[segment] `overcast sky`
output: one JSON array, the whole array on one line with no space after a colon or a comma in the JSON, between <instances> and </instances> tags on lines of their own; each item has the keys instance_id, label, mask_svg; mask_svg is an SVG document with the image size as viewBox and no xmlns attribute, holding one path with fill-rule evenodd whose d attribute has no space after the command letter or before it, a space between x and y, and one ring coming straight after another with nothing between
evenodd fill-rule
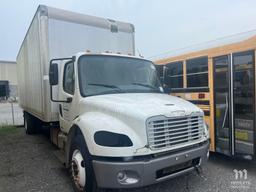
<instances>
[{"instance_id":1,"label":"overcast sky","mask_svg":"<svg viewBox=\"0 0 256 192\"><path fill-rule=\"evenodd\" d=\"M156 55L172 50L207 41L221 37L250 30L256 29L256 0L72 0L1 0L0 24L0 60L16 60L16 56L29 25L38 5L42 4L86 14L109 18L134 23L136 31L136 49L147 58Z\"/></svg>"}]
</instances>

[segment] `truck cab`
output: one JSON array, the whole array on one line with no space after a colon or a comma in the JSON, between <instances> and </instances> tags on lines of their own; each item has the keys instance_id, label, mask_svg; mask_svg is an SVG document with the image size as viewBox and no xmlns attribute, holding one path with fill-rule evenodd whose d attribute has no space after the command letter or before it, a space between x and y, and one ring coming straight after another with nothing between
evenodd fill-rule
<instances>
[{"instance_id":1,"label":"truck cab","mask_svg":"<svg viewBox=\"0 0 256 192\"><path fill-rule=\"evenodd\" d=\"M151 61L133 56L108 53L95 54L89 53L79 53L72 57L55 59L51 60L49 73L51 93L51 100L59 104L59 125L58 139L65 138L62 142L58 141L59 147L63 148L66 155L65 161L67 166L71 168L71 175L75 185L78 189L91 188L91 178L95 178L98 188L124 188L139 187L156 183L180 175L198 168L207 160L208 152L208 141L209 137L207 127L203 119L204 114L200 108L180 98L165 94L159 79L154 65Z\"/></svg>"}]
</instances>

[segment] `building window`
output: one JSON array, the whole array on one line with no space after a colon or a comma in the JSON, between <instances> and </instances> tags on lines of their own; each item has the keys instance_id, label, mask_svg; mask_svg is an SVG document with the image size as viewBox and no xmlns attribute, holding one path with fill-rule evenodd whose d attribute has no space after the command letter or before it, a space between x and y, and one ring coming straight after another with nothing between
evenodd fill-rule
<instances>
[{"instance_id":1,"label":"building window","mask_svg":"<svg viewBox=\"0 0 256 192\"><path fill-rule=\"evenodd\" d=\"M167 64L166 63L165 70L165 81L166 87L171 88L183 88L183 62L181 61L176 61L178 62L174 62Z\"/></svg>"},{"instance_id":2,"label":"building window","mask_svg":"<svg viewBox=\"0 0 256 192\"><path fill-rule=\"evenodd\" d=\"M0 79L0 100L3 99L7 99L8 96L9 98L9 82L7 81L1 81Z\"/></svg>"},{"instance_id":3,"label":"building window","mask_svg":"<svg viewBox=\"0 0 256 192\"><path fill-rule=\"evenodd\" d=\"M200 88L204 87L208 87L208 58L206 57L202 57L198 58L192 59L186 61L187 82L187 86L188 88L193 87Z\"/></svg>"}]
</instances>

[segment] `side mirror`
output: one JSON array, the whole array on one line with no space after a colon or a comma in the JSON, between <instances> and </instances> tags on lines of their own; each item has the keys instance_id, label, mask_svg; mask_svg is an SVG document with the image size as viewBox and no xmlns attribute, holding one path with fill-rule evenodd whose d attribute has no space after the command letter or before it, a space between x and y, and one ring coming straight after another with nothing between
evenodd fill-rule
<instances>
[{"instance_id":1,"label":"side mirror","mask_svg":"<svg viewBox=\"0 0 256 192\"><path fill-rule=\"evenodd\" d=\"M170 94L172 90L170 90L172 89L164 84L163 86L164 92L165 93Z\"/></svg>"},{"instance_id":2,"label":"side mirror","mask_svg":"<svg viewBox=\"0 0 256 192\"><path fill-rule=\"evenodd\" d=\"M57 85L58 83L58 65L56 63L52 63L50 64L49 75L49 81L51 86Z\"/></svg>"}]
</instances>

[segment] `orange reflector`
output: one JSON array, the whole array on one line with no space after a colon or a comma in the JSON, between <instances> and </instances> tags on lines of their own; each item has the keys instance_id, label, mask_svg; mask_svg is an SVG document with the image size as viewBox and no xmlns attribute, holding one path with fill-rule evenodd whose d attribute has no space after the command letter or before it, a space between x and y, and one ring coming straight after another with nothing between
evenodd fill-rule
<instances>
[{"instance_id":1,"label":"orange reflector","mask_svg":"<svg viewBox=\"0 0 256 192\"><path fill-rule=\"evenodd\" d=\"M199 93L198 96L199 99L204 99L205 98L205 94L203 93Z\"/></svg>"}]
</instances>

